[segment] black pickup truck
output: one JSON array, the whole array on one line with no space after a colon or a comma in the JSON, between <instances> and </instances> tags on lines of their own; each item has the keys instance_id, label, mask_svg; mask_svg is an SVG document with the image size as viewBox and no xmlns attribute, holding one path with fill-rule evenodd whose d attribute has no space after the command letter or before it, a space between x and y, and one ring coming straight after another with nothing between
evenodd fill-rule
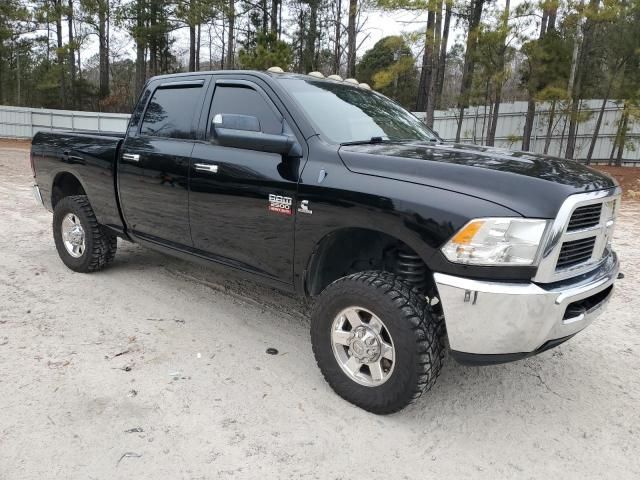
<instances>
[{"instance_id":1,"label":"black pickup truck","mask_svg":"<svg viewBox=\"0 0 640 480\"><path fill-rule=\"evenodd\" d=\"M146 85L124 135L39 132L33 139L31 155L36 197L53 215L53 237L62 262L77 272L99 271L115 258L118 237L171 254L240 272L254 281L314 298L310 337L317 363L332 389L349 401L376 414L398 411L431 387L440 373L445 351L463 364L491 364L519 359L555 347L586 327L608 302L620 267L610 242L621 191L613 179L577 163L528 153L446 143L406 110L362 84L310 75L244 71L222 71L153 77Z\"/></svg>"}]
</instances>

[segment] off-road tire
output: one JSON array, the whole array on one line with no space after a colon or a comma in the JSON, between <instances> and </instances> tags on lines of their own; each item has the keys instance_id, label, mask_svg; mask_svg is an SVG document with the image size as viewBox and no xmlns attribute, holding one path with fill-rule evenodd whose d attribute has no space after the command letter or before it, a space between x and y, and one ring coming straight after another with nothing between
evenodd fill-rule
<instances>
[{"instance_id":1,"label":"off-road tire","mask_svg":"<svg viewBox=\"0 0 640 480\"><path fill-rule=\"evenodd\" d=\"M56 204L53 217L53 234L56 248L61 259L66 266L75 272L88 273L100 270L114 260L117 248L117 237L107 231L98 222L86 195L67 196ZM85 234L85 250L81 256L77 258L70 255L63 244L61 225L64 218L69 213L75 214L79 219Z\"/></svg>"},{"instance_id":2,"label":"off-road tire","mask_svg":"<svg viewBox=\"0 0 640 480\"><path fill-rule=\"evenodd\" d=\"M312 313L311 336L313 351L318 365L328 383L336 393L346 400L374 414L388 414L399 411L414 401L433 386L440 372L444 357L444 327L442 317L434 313L423 295L402 281L397 275L378 271L368 271L354 274L338 279L325 289L318 298ZM377 386L362 386L343 372L332 350L331 330L333 321L341 311L355 305L368 309L383 321L393 340L396 356L394 368L388 380Z\"/></svg>"}]
</instances>

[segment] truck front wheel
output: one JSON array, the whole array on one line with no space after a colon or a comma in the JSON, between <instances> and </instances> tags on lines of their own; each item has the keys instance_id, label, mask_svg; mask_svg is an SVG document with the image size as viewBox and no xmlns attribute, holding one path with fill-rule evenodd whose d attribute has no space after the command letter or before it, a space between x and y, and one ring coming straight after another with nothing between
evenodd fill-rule
<instances>
[{"instance_id":1,"label":"truck front wheel","mask_svg":"<svg viewBox=\"0 0 640 480\"><path fill-rule=\"evenodd\" d=\"M442 319L433 313L424 296L413 290L394 274L374 271L353 274L335 281L320 294L312 315L311 330L312 345L317 363L330 386L344 399L372 413L389 414L402 409L432 387L440 371L444 354Z\"/></svg>"},{"instance_id":2,"label":"truck front wheel","mask_svg":"<svg viewBox=\"0 0 640 480\"><path fill-rule=\"evenodd\" d=\"M98 222L86 195L66 196L56 204L53 217L53 236L59 256L65 265L76 272L87 273L99 270L103 268L114 259L117 247L117 237L106 231Z\"/></svg>"}]
</instances>

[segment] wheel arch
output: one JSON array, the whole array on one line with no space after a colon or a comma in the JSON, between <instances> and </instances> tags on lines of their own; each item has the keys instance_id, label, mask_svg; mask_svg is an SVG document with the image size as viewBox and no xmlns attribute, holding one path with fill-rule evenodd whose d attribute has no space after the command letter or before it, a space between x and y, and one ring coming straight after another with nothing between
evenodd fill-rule
<instances>
[{"instance_id":1,"label":"wheel arch","mask_svg":"<svg viewBox=\"0 0 640 480\"><path fill-rule=\"evenodd\" d=\"M59 201L66 197L76 195L87 195L87 192L83 184L83 183L77 175L71 172L64 170L66 171L60 171L56 173L53 179L50 197L51 207L53 210Z\"/></svg>"},{"instance_id":2,"label":"wheel arch","mask_svg":"<svg viewBox=\"0 0 640 480\"><path fill-rule=\"evenodd\" d=\"M426 269L427 283L432 283L428 261L429 255L425 253L424 249L416 248L413 243L377 229L366 227L341 227L326 234L316 243L307 261L304 277L305 294L309 296L315 296L321 293L326 287L339 278L358 272L370 270L394 271L396 259L395 255L399 250L413 253L421 260Z\"/></svg>"}]
</instances>

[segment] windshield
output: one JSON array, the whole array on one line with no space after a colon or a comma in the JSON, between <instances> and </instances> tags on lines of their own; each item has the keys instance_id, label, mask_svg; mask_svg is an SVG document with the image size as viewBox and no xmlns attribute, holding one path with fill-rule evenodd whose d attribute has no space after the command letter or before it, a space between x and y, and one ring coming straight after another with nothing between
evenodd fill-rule
<instances>
[{"instance_id":1,"label":"windshield","mask_svg":"<svg viewBox=\"0 0 640 480\"><path fill-rule=\"evenodd\" d=\"M352 85L317 80L284 78L280 80L286 89L305 112L316 127L321 137L333 143L368 142L374 139L378 141L432 141L439 138L413 115L381 94Z\"/></svg>"}]
</instances>

